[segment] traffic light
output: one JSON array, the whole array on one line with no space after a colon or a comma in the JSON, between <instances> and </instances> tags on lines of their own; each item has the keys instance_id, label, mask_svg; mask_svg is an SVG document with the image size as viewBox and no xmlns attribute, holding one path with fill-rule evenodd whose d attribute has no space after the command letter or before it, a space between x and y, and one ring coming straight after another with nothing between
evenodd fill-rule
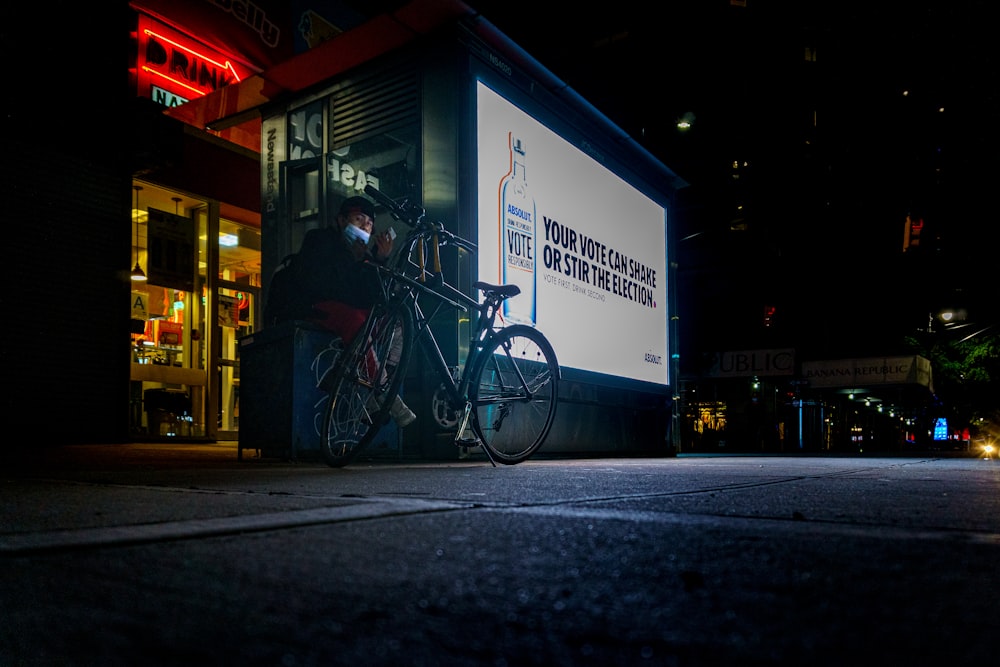
<instances>
[{"instance_id":1,"label":"traffic light","mask_svg":"<svg viewBox=\"0 0 1000 667\"><path fill-rule=\"evenodd\" d=\"M903 253L912 248L919 247L921 234L924 224L922 217L907 215L904 228Z\"/></svg>"}]
</instances>

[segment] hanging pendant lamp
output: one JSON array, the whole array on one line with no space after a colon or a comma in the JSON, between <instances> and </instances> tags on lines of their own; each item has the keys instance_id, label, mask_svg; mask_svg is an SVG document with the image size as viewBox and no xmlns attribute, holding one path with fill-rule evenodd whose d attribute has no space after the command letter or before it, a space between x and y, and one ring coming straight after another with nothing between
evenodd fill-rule
<instances>
[{"instance_id":1,"label":"hanging pendant lamp","mask_svg":"<svg viewBox=\"0 0 1000 667\"><path fill-rule=\"evenodd\" d=\"M135 265L131 273L131 280L136 281L146 281L147 277L139 263L139 193L143 188L137 185L133 187L136 192L135 199L135 209L133 215L135 221L136 233L135 241L136 257Z\"/></svg>"}]
</instances>

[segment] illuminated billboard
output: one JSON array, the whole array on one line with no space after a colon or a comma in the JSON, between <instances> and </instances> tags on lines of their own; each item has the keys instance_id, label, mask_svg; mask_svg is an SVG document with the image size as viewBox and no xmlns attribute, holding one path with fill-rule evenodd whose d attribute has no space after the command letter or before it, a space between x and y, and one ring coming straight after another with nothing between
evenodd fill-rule
<instances>
[{"instance_id":1,"label":"illuminated billboard","mask_svg":"<svg viewBox=\"0 0 1000 667\"><path fill-rule=\"evenodd\" d=\"M521 322L536 326L552 341L562 367L663 385L669 384L666 224L666 209L479 80L477 84L478 226L478 278L486 282L519 284L523 293L511 300L503 319L508 323Z\"/></svg>"}]
</instances>

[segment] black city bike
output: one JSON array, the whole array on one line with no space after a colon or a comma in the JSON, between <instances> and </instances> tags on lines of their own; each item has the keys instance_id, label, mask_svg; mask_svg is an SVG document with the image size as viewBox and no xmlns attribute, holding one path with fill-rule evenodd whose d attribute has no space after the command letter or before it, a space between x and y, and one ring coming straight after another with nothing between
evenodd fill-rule
<instances>
[{"instance_id":1,"label":"black city bike","mask_svg":"<svg viewBox=\"0 0 1000 667\"><path fill-rule=\"evenodd\" d=\"M442 428L455 428L455 444L460 447L482 447L492 464L520 464L538 450L550 432L556 411L560 370L552 345L540 331L523 323L497 327L497 318L503 301L521 293L516 285L473 284L483 300L476 300L444 281L439 250L450 245L475 255L476 245L446 230L441 223L426 220L423 208L403 200L397 202L370 185L364 191L409 230L393 262L386 266L369 261L370 269L380 272L383 298L371 310L362 329L343 349L319 385L330 392L321 433L321 451L326 462L333 467L344 467L357 457L389 419L415 344L420 344L440 385L432 400L432 416ZM432 319L444 307L476 314L464 365L450 369L429 325Z\"/></svg>"}]
</instances>

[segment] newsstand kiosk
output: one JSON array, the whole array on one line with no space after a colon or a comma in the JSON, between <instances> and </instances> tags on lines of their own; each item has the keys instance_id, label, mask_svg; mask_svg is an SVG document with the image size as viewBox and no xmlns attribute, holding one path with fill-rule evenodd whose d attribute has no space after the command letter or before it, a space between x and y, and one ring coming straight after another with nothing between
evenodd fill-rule
<instances>
[{"instance_id":1,"label":"newsstand kiosk","mask_svg":"<svg viewBox=\"0 0 1000 667\"><path fill-rule=\"evenodd\" d=\"M685 183L483 18L460 3L416 2L384 21L377 19L337 36L280 66L281 71L237 84L261 90L284 87L258 106L261 122L262 250L264 285L283 257L298 250L308 229L333 223L340 202L372 185L391 197L421 204L432 219L479 246L475 256L452 248L441 256L446 279L471 294L474 280L522 285L521 311L507 316L537 326L552 342L564 373L556 421L540 455L639 453L664 456L675 453L669 433L675 353L668 213L675 192ZM316 387L316 362L329 338L301 323L257 331L241 344L242 409L239 447L295 457L318 454L319 407L324 398ZM435 412L435 387L423 371L421 355L415 354L404 382L407 403L417 412L418 421L373 450L393 457L458 458L451 425ZM457 365L468 353L468 315L448 311L430 323L449 363ZM377 210L374 234L399 223ZM502 185L518 178L516 200ZM370 53L358 57L359 43Z\"/></svg>"}]
</instances>

